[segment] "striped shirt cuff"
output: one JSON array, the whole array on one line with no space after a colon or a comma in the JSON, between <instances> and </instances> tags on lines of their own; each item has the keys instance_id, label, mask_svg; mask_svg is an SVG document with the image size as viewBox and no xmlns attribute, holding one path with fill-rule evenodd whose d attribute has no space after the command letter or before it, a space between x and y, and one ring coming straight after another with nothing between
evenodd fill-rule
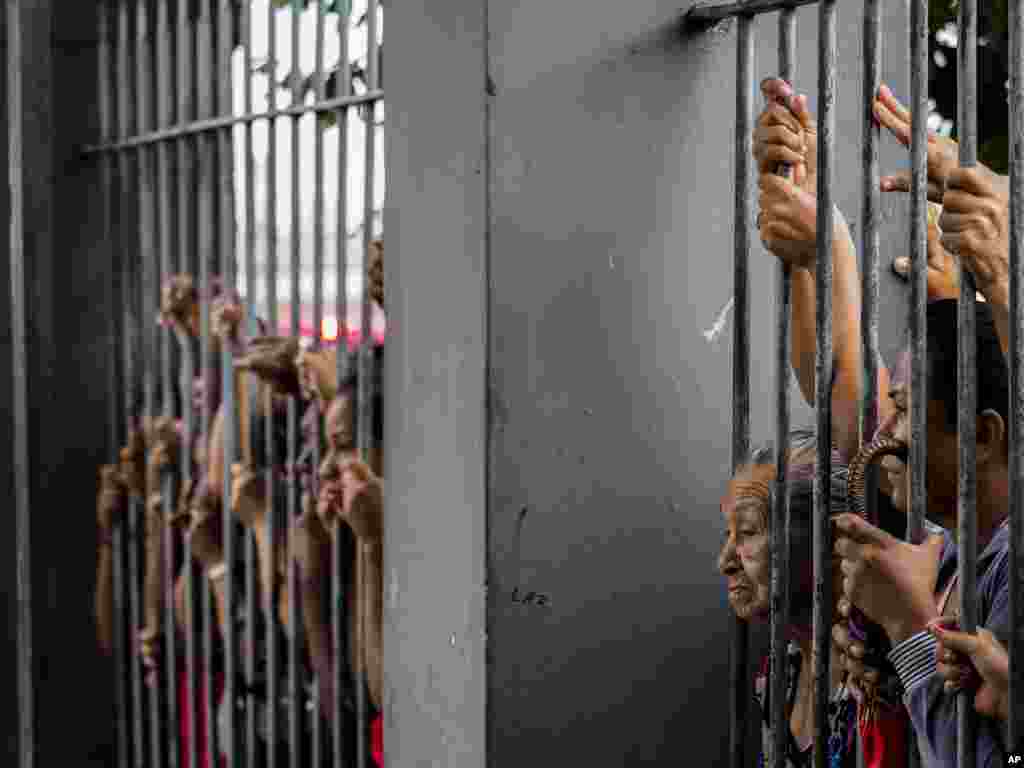
<instances>
[{"instance_id":1,"label":"striped shirt cuff","mask_svg":"<svg viewBox=\"0 0 1024 768\"><path fill-rule=\"evenodd\" d=\"M888 654L888 659L892 662L903 685L905 693L910 693L912 689L921 684L937 670L936 654L937 640L926 630L913 635L897 645Z\"/></svg>"}]
</instances>

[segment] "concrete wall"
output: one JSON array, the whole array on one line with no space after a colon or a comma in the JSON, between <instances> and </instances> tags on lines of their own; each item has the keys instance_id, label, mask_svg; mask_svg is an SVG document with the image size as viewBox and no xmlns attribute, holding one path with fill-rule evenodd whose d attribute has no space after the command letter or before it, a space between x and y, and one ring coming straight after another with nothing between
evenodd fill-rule
<instances>
[{"instance_id":1,"label":"concrete wall","mask_svg":"<svg viewBox=\"0 0 1024 768\"><path fill-rule=\"evenodd\" d=\"M718 501L729 469L731 316L719 337L705 337L731 297L735 35L731 22L695 35L680 31L680 4L666 0L490 3L474 0L438 4L421 1L388 5L389 117L388 297L392 328L387 358L388 514L386 640L388 765L724 765L727 734L728 610L714 562L722 532ZM839 7L838 202L859 238L860 203L861 3ZM755 441L771 438L773 259L756 243L752 263L752 432ZM905 7L886 8L884 78L900 94L907 95ZM817 9L800 10L797 88L816 97ZM905 293L888 272L883 280L882 351L891 359L904 324ZM884 200L882 264L906 250L905 199ZM487 524L487 760L483 760L481 598L484 520ZM776 72L776 16L757 22L756 78ZM907 166L906 152L887 139L882 150L882 169ZM481 457L485 427L489 453L484 500ZM800 404L793 423L811 424L811 411Z\"/></svg>"}]
</instances>

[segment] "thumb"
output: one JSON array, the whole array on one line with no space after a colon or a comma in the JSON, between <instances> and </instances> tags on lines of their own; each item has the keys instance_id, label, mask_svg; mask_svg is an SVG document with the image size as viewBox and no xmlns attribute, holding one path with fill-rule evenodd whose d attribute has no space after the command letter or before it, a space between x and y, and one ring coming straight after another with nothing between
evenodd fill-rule
<instances>
[{"instance_id":1,"label":"thumb","mask_svg":"<svg viewBox=\"0 0 1024 768\"><path fill-rule=\"evenodd\" d=\"M955 651L967 656L971 656L979 650L980 646L979 639L974 635L958 631L942 630L935 630L938 641L947 649Z\"/></svg>"},{"instance_id":2,"label":"thumb","mask_svg":"<svg viewBox=\"0 0 1024 768\"><path fill-rule=\"evenodd\" d=\"M897 173L884 176L880 178L880 190L883 192L891 192L895 191L904 192L910 192L911 188L911 176L909 171L902 171Z\"/></svg>"},{"instance_id":3,"label":"thumb","mask_svg":"<svg viewBox=\"0 0 1024 768\"><path fill-rule=\"evenodd\" d=\"M802 93L791 98L788 105L790 109L800 122L803 128L810 133L816 133L816 125L814 119L809 110L807 96Z\"/></svg>"}]
</instances>

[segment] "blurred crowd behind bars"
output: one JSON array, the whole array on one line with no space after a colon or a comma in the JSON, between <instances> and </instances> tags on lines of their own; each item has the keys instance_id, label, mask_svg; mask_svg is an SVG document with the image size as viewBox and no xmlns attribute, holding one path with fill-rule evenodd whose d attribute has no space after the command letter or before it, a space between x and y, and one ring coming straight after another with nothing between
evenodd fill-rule
<instances>
[{"instance_id":1,"label":"blurred crowd behind bars","mask_svg":"<svg viewBox=\"0 0 1024 768\"><path fill-rule=\"evenodd\" d=\"M366 456L371 430L373 346L382 342L381 311L370 301L365 274L372 240L379 237L383 193L382 14L378 0L320 2L307 0L104 0L97 3L100 143L85 150L95 156L105 204L105 238L116 262L113 292L123 306L112 327L109 370L115 408L109 415L111 445L129 445L134 427L162 416L182 424L180 472L161 477L163 520L171 519L180 488L194 482L193 436L209 435L212 416L206 396L193 403L193 376L202 376L201 390L208 393L220 383L229 424L224 433L225 467L251 452L239 436L253 437L255 428L241 430L231 353L225 349L217 370L210 365L210 296L239 294L249 336L261 321L269 333L303 338L303 346L314 349L334 340L354 353L337 356L339 381L358 365L359 450ZM188 541L166 525L161 556L165 575L161 617L166 665L150 686L138 650L137 632L144 623L145 511L141 498L133 497L123 523L112 531L117 765L178 766L180 729L210 736L205 755L213 766L219 739L228 765L366 764L366 687L354 684L356 735L338 706L329 725L304 705L300 664L302 636L292 600L285 666L279 664L273 627L267 627L266 690L247 688L239 670L254 668L252 637L244 660L235 623L228 620L222 645L211 638L211 585L196 566L183 568L187 602L189 632L175 633L173 588L176 562L193 563ZM226 571L226 615L259 614L254 536L238 532L224 503L224 562L244 561L244 584L233 567ZM199 300L199 355L179 347L168 324L158 324L163 288L177 275L190 275ZM289 522L298 514L300 482L294 473L267 472L269 552L286 551ZM294 396L288 404L287 467L298 459L300 404ZM332 606L344 606L345 569L338 546L333 547ZM227 707L219 724L211 670L222 668ZM338 609L330 611L336 653L340 651L347 615ZM186 705L182 708L174 670L186 659ZM184 763L194 768L200 764L199 738L192 737ZM288 557L288 581L296 595L297 567ZM280 740L287 742L287 759L266 746ZM225 472L225 497L230 495L230 473ZM257 709L257 696L270 706Z\"/></svg>"}]
</instances>

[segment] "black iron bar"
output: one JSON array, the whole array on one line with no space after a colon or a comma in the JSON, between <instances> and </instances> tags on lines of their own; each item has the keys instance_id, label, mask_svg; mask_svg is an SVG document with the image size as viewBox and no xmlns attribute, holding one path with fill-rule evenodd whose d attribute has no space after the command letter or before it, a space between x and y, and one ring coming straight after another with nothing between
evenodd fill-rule
<instances>
[{"instance_id":1,"label":"black iron bar","mask_svg":"<svg viewBox=\"0 0 1024 768\"><path fill-rule=\"evenodd\" d=\"M754 62L753 57L752 16L740 16L737 21L737 46L735 150L734 269L733 277L734 325L732 364L732 469L733 473L747 461L749 453L750 380L749 375L749 312L748 269L751 240L751 134L753 119L752 87ZM745 767L745 742L748 701L747 676L748 624L734 615L732 621L730 645L730 768Z\"/></svg>"},{"instance_id":2,"label":"black iron bar","mask_svg":"<svg viewBox=\"0 0 1024 768\"><path fill-rule=\"evenodd\" d=\"M347 290L348 279L347 239L349 157L348 152L348 129L349 109L344 107L335 112L338 135L338 157L336 228L335 314L337 318L337 377L339 382L343 382L348 372L348 313ZM332 744L332 766L342 768L346 760L341 701L344 689L344 670L348 668L346 661L348 629L348 614L343 602L346 598L345 576L349 569L344 561L345 553L341 532L337 531L332 547L331 610L331 628L333 667L333 689L335 697L331 724ZM351 67L348 59L349 49L350 15L339 12L337 22L339 41L339 56L335 74L335 94L343 98L351 94Z\"/></svg>"},{"instance_id":3,"label":"black iron bar","mask_svg":"<svg viewBox=\"0 0 1024 768\"><path fill-rule=\"evenodd\" d=\"M788 482L790 415L790 350L791 276L789 266L781 263L777 268L776 323L776 478L772 508L771 535L772 568L771 619L771 669L772 765L776 768L785 768L788 760L786 747L790 731L786 716L787 648L788 644L787 629L789 622L789 566L790 532ZM795 65L795 10L786 8L779 16L779 42L778 53L780 77L788 83L793 84Z\"/></svg>"},{"instance_id":4,"label":"black iron bar","mask_svg":"<svg viewBox=\"0 0 1024 768\"><path fill-rule=\"evenodd\" d=\"M31 533L31 509L29 455L28 349L23 340L27 338L29 298L26 294L26 280L24 204L23 100L22 46L19 33L22 28L21 2L8 0L6 7L7 29L15 32L7 35L7 85L10 210L9 234L11 281L12 385L14 469L16 520L16 585L17 607L18 718L19 768L33 768L36 750L34 674L35 658L32 627Z\"/></svg>"},{"instance_id":5,"label":"black iron bar","mask_svg":"<svg viewBox=\"0 0 1024 768\"><path fill-rule=\"evenodd\" d=\"M113 157L107 156L100 165L103 206L103 238L110 265L110 273L106 303L109 314L108 380L110 405L108 417L110 452L114 465L118 462L118 448L122 432L119 403L120 399L119 358L120 333L116 305L121 290L120 271L121 264L120 251L115 245L113 231ZM116 755L118 768L127 768L129 759L127 666L126 651L130 646L125 642L124 559L124 524L119 522L112 532L112 577L114 690ZM110 89L114 81L114 72L111 52L109 6L107 2L99 2L97 7L98 55L98 107L100 138L105 142L113 139L113 132Z\"/></svg>"},{"instance_id":6,"label":"black iron bar","mask_svg":"<svg viewBox=\"0 0 1024 768\"><path fill-rule=\"evenodd\" d=\"M268 56L267 61L267 113L273 116L266 122L268 142L266 173L266 236L265 269L267 317L271 335L279 334L277 283L277 151L277 107L276 16L274 2L267 1ZM278 721L280 708L278 624L275 600L277 589L271 589L264 597L266 604L267 692L267 718L268 768L277 768ZM273 434L273 422L270 413L270 395L266 400L268 406L266 428L267 467L265 471L268 500L267 517L267 548L270 564L265 565L273 576L274 584L279 582L278 566L282 509L277 504L277 477L274 468L283 457L278 457Z\"/></svg>"},{"instance_id":7,"label":"black iron bar","mask_svg":"<svg viewBox=\"0 0 1024 768\"><path fill-rule=\"evenodd\" d=\"M361 259L362 273L362 303L359 365L358 406L358 447L363 460L369 463L373 439L375 374L373 362L372 305L370 295L370 245L374 235L374 209L377 101L366 105L365 113L363 238ZM357 768L366 768L368 726L366 694L369 671L366 667L366 590L365 569L361 563L366 557L357 541L356 593L357 615L356 652L358 676L356 680L357 752ZM366 86L368 90L376 90L379 86L377 26L379 7L379 0L367 0Z\"/></svg>"},{"instance_id":8,"label":"black iron bar","mask_svg":"<svg viewBox=\"0 0 1024 768\"><path fill-rule=\"evenodd\" d=\"M288 547L287 552L289 587L289 623L291 627L288 646L289 686L290 766L300 765L305 758L301 742L302 724L305 717L299 637L301 633L300 590L298 566ZM291 144L290 169L291 218L290 239L290 297L289 302L291 335L297 339L300 335L301 288L301 197L299 187L300 149L300 124L298 114L293 114L290 121ZM291 40L291 66L288 79L292 106L303 104L303 82L300 65L300 17L303 4L292 1L290 18ZM295 468L299 454L298 439L301 401L294 397L289 399L288 414L289 463ZM300 477L292 472L288 505L288 536L299 511Z\"/></svg>"},{"instance_id":9,"label":"black iron bar","mask_svg":"<svg viewBox=\"0 0 1024 768\"><path fill-rule=\"evenodd\" d=\"M201 413L201 434L205 444L208 463L211 445L211 393L215 385L211 365L211 268L214 262L216 245L215 223L213 219L215 201L213 172L215 167L214 136L208 133L199 137L197 170L198 176L198 204L197 227L200 311L200 368L202 375L203 399ZM201 601L203 648L203 694L205 714L206 749L209 768L216 766L215 679L213 672L213 638L216 626L211 582L203 576ZM213 97L213 68L210 61L212 52L212 0L201 0L196 31L196 82L198 94L197 117L204 118L211 114Z\"/></svg>"},{"instance_id":10,"label":"black iron bar","mask_svg":"<svg viewBox=\"0 0 1024 768\"><path fill-rule=\"evenodd\" d=\"M188 768L200 768L198 741L199 667L197 663L198 623L196 607L196 583L199 577L190 542L185 538L183 557L185 604L185 657L188 751L185 757ZM195 179L192 163L194 152L193 137L182 136L177 139L177 209L178 225L176 273L187 274L191 269L194 240L192 236L190 211L193 204L193 183ZM191 117L192 69L191 65L193 46L189 3L177 3L176 23L177 105L177 124L186 124ZM190 339L182 347L180 379L183 425L181 460L181 481L186 488L193 482L193 446L196 420L193 405L195 362Z\"/></svg>"},{"instance_id":11,"label":"black iron bar","mask_svg":"<svg viewBox=\"0 0 1024 768\"><path fill-rule=\"evenodd\" d=\"M133 721L133 755L136 768L143 768L145 761L145 727L141 661L137 646L137 633L139 629L139 551L140 547L139 524L139 500L133 496L129 502L126 521L129 538L127 550L127 563L129 610L129 627L127 633L130 654L132 715ZM124 313L123 336L124 341L125 439L127 445L133 430L138 426L135 399L137 389L136 344L139 334L135 283L138 265L129 255L126 259L125 271L122 284ZM129 12L127 0L117 3L117 116L118 135L123 138L131 135L134 127L132 114L129 105L132 70L131 66ZM121 154L118 167L123 205L132 195L133 157ZM120 244L130 254L129 238L126 234Z\"/></svg>"},{"instance_id":12,"label":"black iron bar","mask_svg":"<svg viewBox=\"0 0 1024 768\"><path fill-rule=\"evenodd\" d=\"M222 499L224 558L227 568L223 584L225 620L223 631L224 673L223 706L223 741L227 768L235 768L240 759L241 743L237 720L238 643L236 615L236 557L237 537L231 505L232 467L238 455L239 413L236 400L235 376L231 338L225 336L221 342L221 398L223 418L224 455L222 485ZM234 220L231 127L223 127L216 132L219 200L218 215L218 245L220 274L225 301L231 302L236 292L236 268L233 224ZM214 113L223 117L232 113L232 71L231 64L233 9L232 0L219 0L214 53L214 75L217 85L215 92Z\"/></svg>"},{"instance_id":13,"label":"black iron bar","mask_svg":"<svg viewBox=\"0 0 1024 768\"><path fill-rule=\"evenodd\" d=\"M687 11L684 17L687 24L712 24L731 17L738 17L749 16L790 9L819 2L816 0L748 0L744 2L737 2L715 5L705 3L696 5Z\"/></svg>"},{"instance_id":14,"label":"black iron bar","mask_svg":"<svg viewBox=\"0 0 1024 768\"><path fill-rule=\"evenodd\" d=\"M972 273L963 267L963 260L957 259L960 274L958 367L958 433L959 455L958 490L958 565L960 600L960 624L964 632L974 632L977 626L976 571L977 520L976 515L976 437L977 395L976 372L976 288ZM977 9L975 0L961 0L960 7L958 54L958 125L960 166L965 168L977 165ZM975 743L976 723L972 692L963 689L958 695L958 763L961 768L974 768L976 755Z\"/></svg>"},{"instance_id":15,"label":"black iron bar","mask_svg":"<svg viewBox=\"0 0 1024 768\"><path fill-rule=\"evenodd\" d=\"M185 124L166 129L154 131L113 142L97 145L87 145L82 148L81 154L86 156L105 152L112 152L189 136L217 131L226 127L282 117L298 117L312 113L323 113L334 112L344 107L377 102L383 98L383 92L379 90L372 90L367 93L336 98L308 104L301 104L263 112L195 120Z\"/></svg>"},{"instance_id":16,"label":"black iron bar","mask_svg":"<svg viewBox=\"0 0 1024 768\"><path fill-rule=\"evenodd\" d=\"M1024 650L1018 632L1024 621L1024 596L1021 592L1021 577L1024 572L1024 461L1024 378L1020 375L1024 362L1024 304L1022 294L1024 283L1022 248L1024 242L1024 121L1024 0L1014 0L1009 7L1011 55L1010 60L1010 131L1010 321L1009 365L1011 380L1010 428L1011 432L1010 465L1010 576L1011 625L1009 657L1010 661L1009 732L1008 749L1019 754L1024 742L1024 665L1016 660Z\"/></svg>"},{"instance_id":17,"label":"black iron bar","mask_svg":"<svg viewBox=\"0 0 1024 768\"><path fill-rule=\"evenodd\" d=\"M245 700L246 764L249 768L256 768L258 748L257 739L257 701L252 688L256 674L256 626L260 610L258 602L258 584L256 576L257 559L255 533L248 530L244 541L246 612L246 642L248 649L245 660L245 679L249 685ZM245 220L246 224L244 250L246 287L245 294L249 324L247 337L256 337L256 279L254 261L254 231L255 210L252 123L246 123L243 132L243 148L245 172ZM241 28L243 48L243 108L246 113L252 112L252 45L253 31L251 2L242 2L241 7ZM259 413L258 388L254 376L246 376L248 387L245 396L249 403L249 422L244 450L249 468L255 471L252 462L255 434L254 426ZM268 418L267 427L272 426Z\"/></svg>"},{"instance_id":18,"label":"black iron bar","mask_svg":"<svg viewBox=\"0 0 1024 768\"><path fill-rule=\"evenodd\" d=\"M178 654L174 611L175 557L175 531L168 525L164 525L161 532L164 537L164 622L163 635L165 639L164 690L167 717L165 747L169 768L178 768L178 720L176 663ZM157 146L158 202L156 211L159 240L159 279L156 286L155 298L159 303L160 287L172 273L172 227L171 146L164 143ZM168 3L158 3L155 42L156 50L157 126L172 125L173 109L171 75L171 47ZM161 329L163 417L173 420L175 416L171 328L166 326ZM173 474L168 473L162 480L162 520L166 521L175 508L175 486ZM155 312L145 320L152 325L155 321Z\"/></svg>"},{"instance_id":19,"label":"black iron bar","mask_svg":"<svg viewBox=\"0 0 1024 768\"><path fill-rule=\"evenodd\" d=\"M813 625L815 711L814 768L828 768L828 703L830 699L830 660L832 613L832 585L831 572L832 550L830 531L831 503L831 396L833 356L832 329L832 245L834 221L833 198L833 172L836 82L836 15L835 0L821 0L819 7L819 30L818 105L820 116L818 142L816 315L817 323L816 371L817 461L814 488L815 513L813 523L814 559L814 602Z\"/></svg>"}]
</instances>

